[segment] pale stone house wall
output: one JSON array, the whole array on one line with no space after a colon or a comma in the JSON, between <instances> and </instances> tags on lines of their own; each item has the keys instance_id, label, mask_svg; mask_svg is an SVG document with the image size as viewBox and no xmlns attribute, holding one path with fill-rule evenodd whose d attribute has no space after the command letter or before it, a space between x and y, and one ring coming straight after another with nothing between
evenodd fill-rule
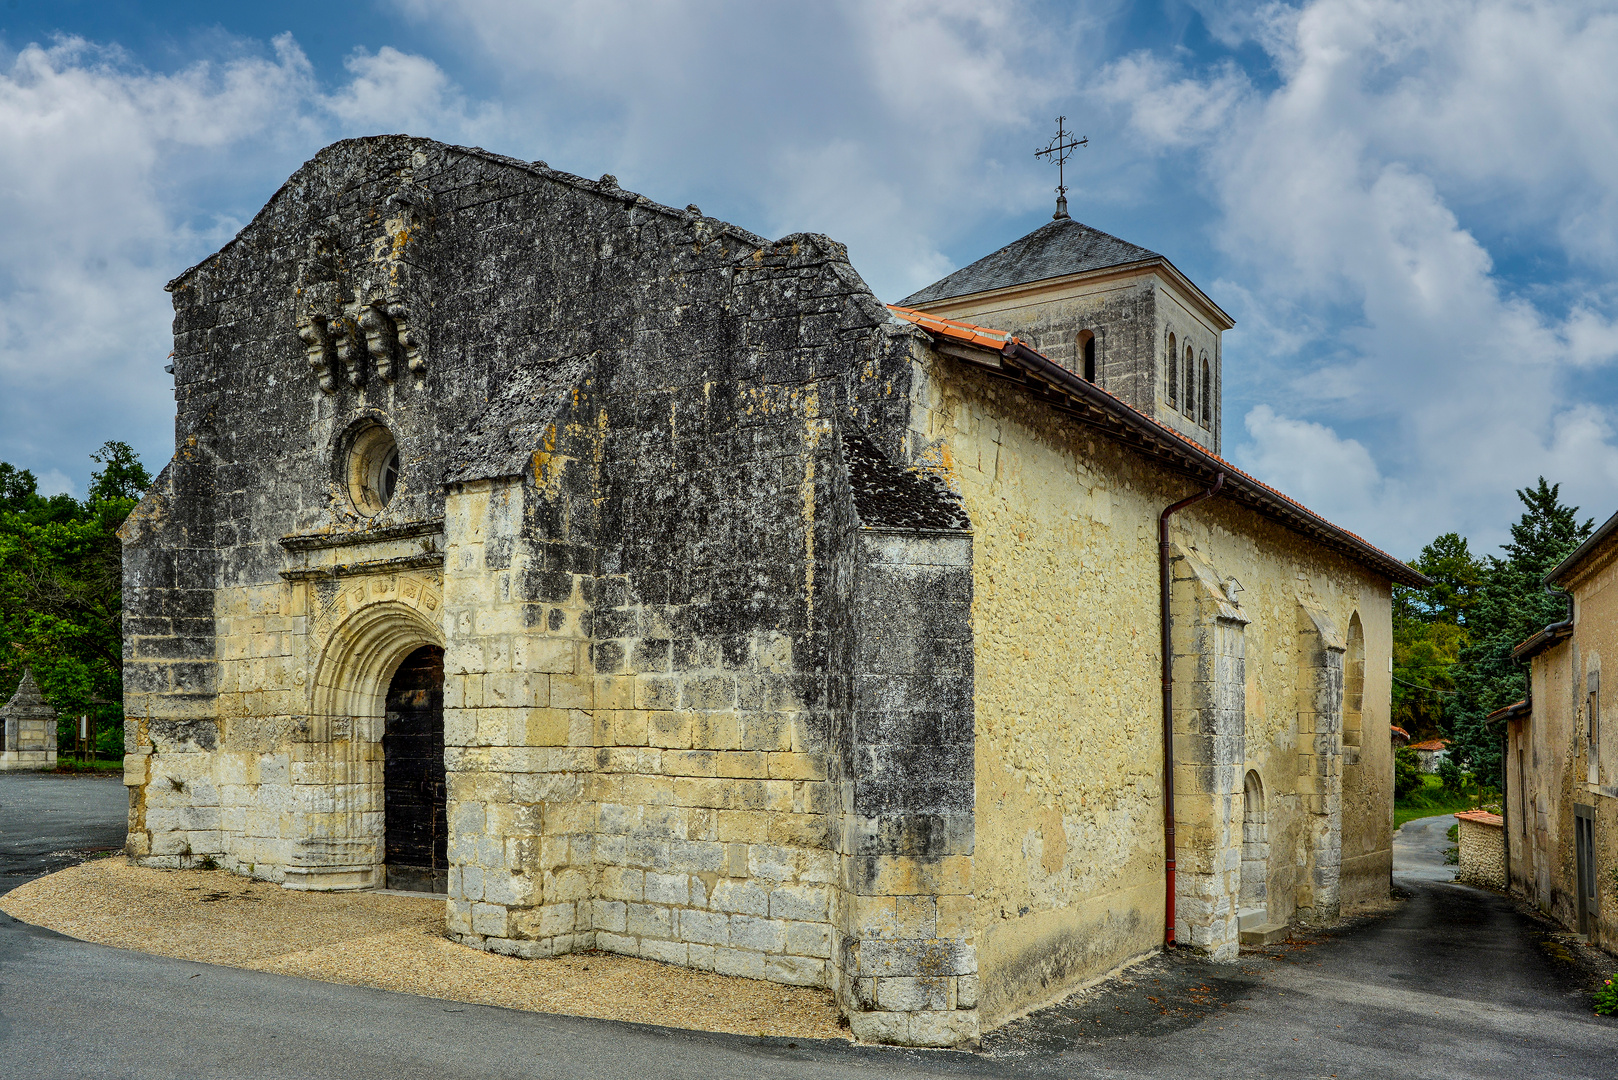
<instances>
[{"instance_id":1,"label":"pale stone house wall","mask_svg":"<svg viewBox=\"0 0 1618 1080\"><path fill-rule=\"evenodd\" d=\"M1574 623L1571 630L1535 646L1530 641L1531 687L1528 714L1506 722L1505 842L1511 890L1570 928L1580 928L1576 842L1582 816L1592 831L1593 891L1584 898L1588 929L1596 942L1610 949L1618 946L1618 882L1612 873L1618 857L1618 716L1611 687L1601 693L1602 657L1618 654L1618 548L1607 523L1599 530L1595 543L1552 572L1558 585L1574 597Z\"/></svg>"}]
</instances>

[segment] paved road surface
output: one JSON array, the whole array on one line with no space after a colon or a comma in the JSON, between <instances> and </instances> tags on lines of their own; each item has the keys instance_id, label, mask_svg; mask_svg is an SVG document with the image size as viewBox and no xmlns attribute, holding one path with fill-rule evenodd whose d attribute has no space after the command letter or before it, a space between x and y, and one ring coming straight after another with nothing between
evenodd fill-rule
<instances>
[{"instance_id":1,"label":"paved road surface","mask_svg":"<svg viewBox=\"0 0 1618 1080\"><path fill-rule=\"evenodd\" d=\"M128 799L120 777L62 775L47 773L0 774L0 894L26 881L83 860L88 850L122 849L125 839Z\"/></svg>"},{"instance_id":2,"label":"paved road surface","mask_svg":"<svg viewBox=\"0 0 1618 1080\"><path fill-rule=\"evenodd\" d=\"M1453 814L1410 820L1395 833L1393 844L1396 874L1400 879L1437 882L1450 882L1454 880L1457 867L1444 861L1445 854L1454 844L1448 837L1448 830L1458 824Z\"/></svg>"},{"instance_id":3,"label":"paved road surface","mask_svg":"<svg viewBox=\"0 0 1618 1080\"><path fill-rule=\"evenodd\" d=\"M1497 896L1461 886L1403 876L1410 897L1390 916L1220 967L1180 956L1154 958L1114 985L991 1035L982 1054L899 1051L697 1034L451 1003L153 957L77 942L0 917L0 1077L178 1077L493 1080L522 1077L739 1080L908 1076L1156 1077L1612 1078L1618 1070L1618 1023L1592 1017L1573 976L1540 946L1541 930ZM14 777L0 777L0 842L12 841L6 808L53 796L87 798L68 786L22 790ZM65 847L93 847L114 822L86 822L78 838L50 830Z\"/></svg>"}]
</instances>

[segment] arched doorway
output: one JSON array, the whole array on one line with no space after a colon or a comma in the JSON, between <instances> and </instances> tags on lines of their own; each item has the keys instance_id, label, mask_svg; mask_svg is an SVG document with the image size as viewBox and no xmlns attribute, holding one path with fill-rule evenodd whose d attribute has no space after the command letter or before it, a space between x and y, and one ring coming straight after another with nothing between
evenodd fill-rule
<instances>
[{"instance_id":1,"label":"arched doorway","mask_svg":"<svg viewBox=\"0 0 1618 1080\"><path fill-rule=\"evenodd\" d=\"M1246 775L1244 786L1241 867L1240 865L1239 926L1241 930L1255 929L1268 923L1268 896L1269 848L1262 782L1257 772L1250 770Z\"/></svg>"},{"instance_id":2,"label":"arched doorway","mask_svg":"<svg viewBox=\"0 0 1618 1080\"><path fill-rule=\"evenodd\" d=\"M382 737L386 888L441 893L447 892L447 838L443 700L444 649L428 644L409 653L393 674L386 696L384 729Z\"/></svg>"}]
</instances>

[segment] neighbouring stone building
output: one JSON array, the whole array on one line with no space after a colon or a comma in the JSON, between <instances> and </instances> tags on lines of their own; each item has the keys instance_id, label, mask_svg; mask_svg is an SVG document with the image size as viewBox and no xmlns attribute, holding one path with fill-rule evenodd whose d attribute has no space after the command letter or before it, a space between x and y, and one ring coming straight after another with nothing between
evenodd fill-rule
<instances>
[{"instance_id":1,"label":"neighbouring stone building","mask_svg":"<svg viewBox=\"0 0 1618 1080\"><path fill-rule=\"evenodd\" d=\"M1546 576L1545 585L1568 592L1572 600L1569 618L1546 627L1516 647L1515 657L1530 664L1529 697L1490 716L1503 728L1506 782L1503 800L1505 856L1511 891L1608 950L1618 949L1618 729L1601 714L1600 680L1603 656L1618 654L1618 515L1614 515Z\"/></svg>"},{"instance_id":2,"label":"neighbouring stone building","mask_svg":"<svg viewBox=\"0 0 1618 1080\"><path fill-rule=\"evenodd\" d=\"M4 744L0 754L0 771L47 770L56 768L58 745L57 714L44 698L30 670L25 668L17 689L5 707L0 709L0 717L3 721Z\"/></svg>"},{"instance_id":3,"label":"neighbouring stone building","mask_svg":"<svg viewBox=\"0 0 1618 1080\"><path fill-rule=\"evenodd\" d=\"M1386 899L1391 874L1390 581L1423 582L1411 569L1220 460L1220 334L1231 320L1165 260L1064 218L893 309L875 300L835 241L809 234L769 241L701 214L534 164L399 135L336 143L299 170L233 242L173 282L177 453L124 528L129 853L150 866L219 865L303 890L397 886L445 892L447 932L466 945L526 957L592 948L832 990L859 1037L925 1045L956 1044L1161 945L1166 936L1230 960L1241 935ZM1168 553L1178 878L1167 928L1160 553ZM1219 493L1170 517L1166 549L1157 536L1164 507L1215 486Z\"/></svg>"}]
</instances>

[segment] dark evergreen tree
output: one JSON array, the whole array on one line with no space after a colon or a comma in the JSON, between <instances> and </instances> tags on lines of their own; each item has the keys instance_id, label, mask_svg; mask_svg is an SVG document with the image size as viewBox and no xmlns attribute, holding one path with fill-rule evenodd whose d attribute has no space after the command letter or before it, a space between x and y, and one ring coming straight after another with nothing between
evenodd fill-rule
<instances>
[{"instance_id":1,"label":"dark evergreen tree","mask_svg":"<svg viewBox=\"0 0 1618 1080\"><path fill-rule=\"evenodd\" d=\"M1546 626L1568 616L1567 595L1545 591L1543 577L1593 532L1593 520L1578 521L1578 508L1565 506L1559 501L1559 485L1550 485L1540 476L1537 486L1516 491L1526 510L1511 528L1511 541L1501 547L1506 557L1488 557L1482 581L1466 614L1468 640L1453 671L1457 693L1447 704L1454 752L1485 782L1500 786L1500 733L1483 723L1487 714L1523 698L1527 687L1526 668L1511 657L1514 647Z\"/></svg>"}]
</instances>

